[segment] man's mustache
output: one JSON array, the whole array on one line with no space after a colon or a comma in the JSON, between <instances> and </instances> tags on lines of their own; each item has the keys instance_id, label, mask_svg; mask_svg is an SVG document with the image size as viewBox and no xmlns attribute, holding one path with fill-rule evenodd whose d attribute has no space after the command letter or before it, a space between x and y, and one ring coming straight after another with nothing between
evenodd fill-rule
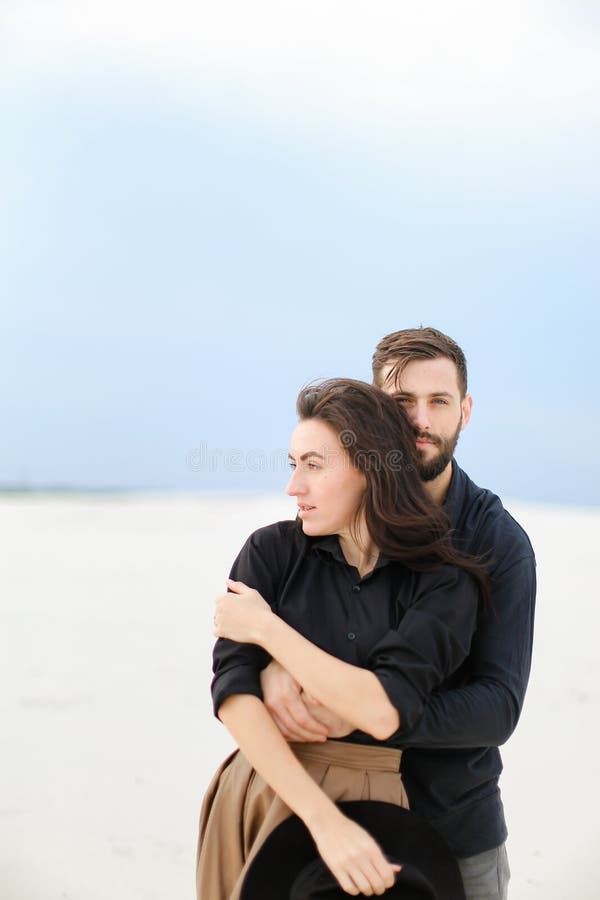
<instances>
[{"instance_id":1,"label":"man's mustache","mask_svg":"<svg viewBox=\"0 0 600 900\"><path fill-rule=\"evenodd\" d=\"M428 433L424 433L415 431L415 438L428 441L435 445L439 446L441 443L441 438L435 435Z\"/></svg>"}]
</instances>

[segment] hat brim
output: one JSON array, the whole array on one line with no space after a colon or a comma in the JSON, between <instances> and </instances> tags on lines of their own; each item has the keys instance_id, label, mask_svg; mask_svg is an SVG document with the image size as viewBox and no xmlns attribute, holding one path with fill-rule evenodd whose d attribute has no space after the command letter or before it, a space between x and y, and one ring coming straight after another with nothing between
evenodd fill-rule
<instances>
[{"instance_id":1,"label":"hat brim","mask_svg":"<svg viewBox=\"0 0 600 900\"><path fill-rule=\"evenodd\" d=\"M456 860L441 836L426 822L414 813L391 803L367 800L341 802L337 804L343 814L357 822L373 836L387 856L406 864L423 873L441 900L465 900L463 884ZM317 848L307 828L297 816L293 815L282 823L268 836L256 855L246 874L239 900L287 900L291 886L301 870L318 856Z\"/></svg>"},{"instance_id":2,"label":"hat brim","mask_svg":"<svg viewBox=\"0 0 600 900\"><path fill-rule=\"evenodd\" d=\"M289 900L347 900L347 894L341 887L322 859L318 857L301 870L299 875L292 885L289 895ZM386 891L385 896L393 900L436 900L439 896L436 889L422 873L411 865L404 862L400 871L395 874L394 885ZM394 858L390 858L390 862L400 862Z\"/></svg>"}]
</instances>

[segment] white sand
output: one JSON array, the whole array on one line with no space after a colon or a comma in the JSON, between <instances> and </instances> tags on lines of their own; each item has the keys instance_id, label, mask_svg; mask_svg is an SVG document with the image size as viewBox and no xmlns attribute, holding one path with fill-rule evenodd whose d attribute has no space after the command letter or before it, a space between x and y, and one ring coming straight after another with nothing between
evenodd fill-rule
<instances>
[{"instance_id":1,"label":"white sand","mask_svg":"<svg viewBox=\"0 0 600 900\"><path fill-rule=\"evenodd\" d=\"M0 499L0 539L3 550L0 577L0 899L11 900L193 900L196 826L200 799L211 774L232 745L225 731L212 717L209 694L212 605L238 547L254 527L294 514L288 498L156 496L79 498L16 497ZM539 594L534 669L522 723L504 751L502 788L510 831L511 900L591 900L598 895L592 855L600 849L595 762L599 726L598 591L592 565L600 544L600 512L513 504L510 508L529 531L538 554Z\"/></svg>"}]
</instances>

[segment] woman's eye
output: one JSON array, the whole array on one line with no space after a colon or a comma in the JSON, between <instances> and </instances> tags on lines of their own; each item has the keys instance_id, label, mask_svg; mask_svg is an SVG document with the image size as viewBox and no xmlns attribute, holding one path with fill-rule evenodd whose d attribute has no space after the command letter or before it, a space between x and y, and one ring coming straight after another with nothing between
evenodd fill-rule
<instances>
[{"instance_id":1,"label":"woman's eye","mask_svg":"<svg viewBox=\"0 0 600 900\"><path fill-rule=\"evenodd\" d=\"M295 463L290 461L288 464L290 469L294 470L296 468L296 464Z\"/></svg>"}]
</instances>

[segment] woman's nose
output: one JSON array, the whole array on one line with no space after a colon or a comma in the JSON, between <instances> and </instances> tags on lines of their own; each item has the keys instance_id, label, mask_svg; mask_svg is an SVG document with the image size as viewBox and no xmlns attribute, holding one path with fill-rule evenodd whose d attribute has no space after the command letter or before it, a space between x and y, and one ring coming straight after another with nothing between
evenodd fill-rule
<instances>
[{"instance_id":1,"label":"woman's nose","mask_svg":"<svg viewBox=\"0 0 600 900\"><path fill-rule=\"evenodd\" d=\"M285 490L289 496L296 496L302 493L302 486L300 477L297 470L294 470L292 473Z\"/></svg>"}]
</instances>

